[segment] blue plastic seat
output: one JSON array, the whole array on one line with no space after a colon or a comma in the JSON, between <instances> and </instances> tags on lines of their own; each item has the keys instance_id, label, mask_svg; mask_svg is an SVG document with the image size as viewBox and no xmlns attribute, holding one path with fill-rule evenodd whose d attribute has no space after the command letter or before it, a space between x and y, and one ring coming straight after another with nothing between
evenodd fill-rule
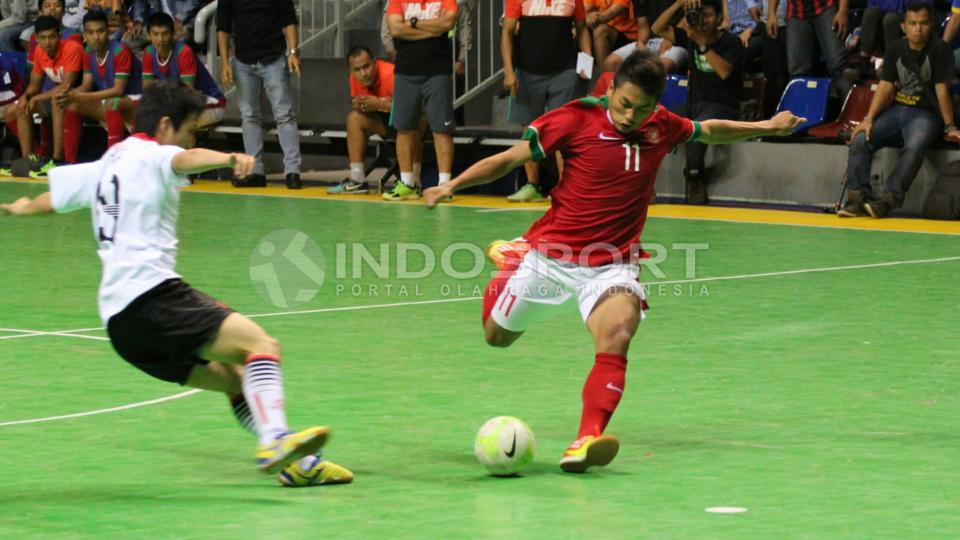
<instances>
[{"instance_id":1,"label":"blue plastic seat","mask_svg":"<svg viewBox=\"0 0 960 540\"><path fill-rule=\"evenodd\" d=\"M685 104L688 98L688 86L689 80L687 76L673 75L668 75L663 95L660 100L660 104L664 107L675 112L677 108Z\"/></svg>"},{"instance_id":2,"label":"blue plastic seat","mask_svg":"<svg viewBox=\"0 0 960 540\"><path fill-rule=\"evenodd\" d=\"M809 128L824 122L827 109L827 103L830 86L830 80L825 78L797 77L791 80L784 92L777 107L776 112L789 111L796 115L807 119L794 131L801 134Z\"/></svg>"}]
</instances>

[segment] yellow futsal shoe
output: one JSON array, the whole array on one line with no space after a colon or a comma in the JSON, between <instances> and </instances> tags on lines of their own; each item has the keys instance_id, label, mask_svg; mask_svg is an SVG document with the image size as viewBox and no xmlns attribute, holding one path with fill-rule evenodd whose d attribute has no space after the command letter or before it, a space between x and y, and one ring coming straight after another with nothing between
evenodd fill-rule
<instances>
[{"instance_id":1,"label":"yellow futsal shoe","mask_svg":"<svg viewBox=\"0 0 960 540\"><path fill-rule=\"evenodd\" d=\"M313 456L312 464L306 469L302 468L299 461L290 465L280 472L277 477L281 484L288 487L302 487L351 483L354 478L353 473L347 469L328 460Z\"/></svg>"},{"instance_id":2,"label":"yellow futsal shoe","mask_svg":"<svg viewBox=\"0 0 960 540\"><path fill-rule=\"evenodd\" d=\"M605 466L613 460L619 449L619 441L616 436L607 434L596 436L585 436L577 439L566 449L560 462L560 467L564 472L575 473L583 473L591 466Z\"/></svg>"},{"instance_id":3,"label":"yellow futsal shoe","mask_svg":"<svg viewBox=\"0 0 960 540\"><path fill-rule=\"evenodd\" d=\"M530 249L530 244L521 238L512 241L500 240L495 240L488 245L486 249L486 254L498 269L503 270L508 266L515 266L519 265L523 258Z\"/></svg>"},{"instance_id":4,"label":"yellow futsal shoe","mask_svg":"<svg viewBox=\"0 0 960 540\"><path fill-rule=\"evenodd\" d=\"M314 454L325 444L331 431L326 427L313 427L296 433L283 435L270 444L259 446L255 454L259 470L267 474L274 474L278 473L292 463L305 456Z\"/></svg>"}]
</instances>

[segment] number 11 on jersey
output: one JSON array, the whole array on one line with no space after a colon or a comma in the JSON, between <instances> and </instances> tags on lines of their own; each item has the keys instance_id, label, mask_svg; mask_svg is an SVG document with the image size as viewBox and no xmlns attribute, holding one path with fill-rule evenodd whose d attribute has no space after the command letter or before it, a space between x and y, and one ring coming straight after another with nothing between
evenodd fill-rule
<instances>
[{"instance_id":1,"label":"number 11 on jersey","mask_svg":"<svg viewBox=\"0 0 960 540\"><path fill-rule=\"evenodd\" d=\"M625 170L640 172L640 150L638 144L631 144L625 143L621 145L625 150ZM631 153L633 158L633 166L631 169Z\"/></svg>"}]
</instances>

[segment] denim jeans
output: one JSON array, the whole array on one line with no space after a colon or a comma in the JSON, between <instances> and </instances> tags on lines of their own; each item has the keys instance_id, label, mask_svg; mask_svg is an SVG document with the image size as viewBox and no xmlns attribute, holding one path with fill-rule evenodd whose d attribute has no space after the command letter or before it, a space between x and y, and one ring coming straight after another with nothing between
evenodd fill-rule
<instances>
[{"instance_id":1,"label":"denim jeans","mask_svg":"<svg viewBox=\"0 0 960 540\"><path fill-rule=\"evenodd\" d=\"M860 132L850 145L847 172L848 189L861 192L867 199L871 195L870 176L872 156L879 148L903 144L897 162L886 181L885 192L893 195L900 203L921 168L927 148L941 136L943 127L942 119L926 109L895 104L874 120L869 141Z\"/></svg>"},{"instance_id":2,"label":"denim jeans","mask_svg":"<svg viewBox=\"0 0 960 540\"><path fill-rule=\"evenodd\" d=\"M263 143L260 109L260 100L261 86L265 88L277 125L279 142L283 152L284 174L300 173L301 157L299 143L299 133L292 101L289 72L286 58L282 56L269 63L246 64L236 59L234 64L235 78L239 95L239 107L242 119L242 132L245 151L256 158L255 174L263 174L264 170L262 161Z\"/></svg>"},{"instance_id":3,"label":"denim jeans","mask_svg":"<svg viewBox=\"0 0 960 540\"><path fill-rule=\"evenodd\" d=\"M826 62L826 67L841 98L844 98L852 87L851 83L841 75L847 62L848 52L843 44L832 28L832 22L837 12L837 8L833 7L824 11L819 15L806 19L787 18L787 48L788 66L791 76L810 75L813 69L814 54L817 50L816 43L819 44Z\"/></svg>"},{"instance_id":4,"label":"denim jeans","mask_svg":"<svg viewBox=\"0 0 960 540\"><path fill-rule=\"evenodd\" d=\"M688 103L685 116L693 120L700 121L714 119L736 120L739 116L739 110L728 105L704 101L698 101ZM708 145L700 142L689 142L686 147L686 171L698 171L703 175L705 167L705 158Z\"/></svg>"}]
</instances>

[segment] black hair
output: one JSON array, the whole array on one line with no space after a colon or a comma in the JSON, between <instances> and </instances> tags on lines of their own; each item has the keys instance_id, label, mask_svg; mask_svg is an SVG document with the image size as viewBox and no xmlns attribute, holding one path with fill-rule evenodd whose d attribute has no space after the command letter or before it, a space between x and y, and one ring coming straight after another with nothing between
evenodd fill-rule
<instances>
[{"instance_id":1,"label":"black hair","mask_svg":"<svg viewBox=\"0 0 960 540\"><path fill-rule=\"evenodd\" d=\"M95 10L91 10L86 13L82 19L82 23L84 26L88 23L102 22L105 25L109 26L108 19L106 15L103 11Z\"/></svg>"},{"instance_id":2,"label":"black hair","mask_svg":"<svg viewBox=\"0 0 960 540\"><path fill-rule=\"evenodd\" d=\"M932 17L932 13L931 8L929 4L922 1L914 0L909 0L905 6L905 12L918 12L922 10L927 10L928 14Z\"/></svg>"},{"instance_id":3,"label":"black hair","mask_svg":"<svg viewBox=\"0 0 960 540\"><path fill-rule=\"evenodd\" d=\"M37 8L38 12L41 11L44 0L37 0ZM65 9L65 0L57 0L61 7L61 8Z\"/></svg>"},{"instance_id":4,"label":"black hair","mask_svg":"<svg viewBox=\"0 0 960 540\"><path fill-rule=\"evenodd\" d=\"M660 98L664 92L666 74L663 66L655 54L647 49L635 51L624 61L616 72L613 81L613 88L618 87L625 83L632 83L641 89L646 95Z\"/></svg>"},{"instance_id":5,"label":"black hair","mask_svg":"<svg viewBox=\"0 0 960 540\"><path fill-rule=\"evenodd\" d=\"M41 32L53 29L59 34L61 30L61 24L59 20L52 16L39 16L36 20L34 26L34 31L37 35Z\"/></svg>"},{"instance_id":6,"label":"black hair","mask_svg":"<svg viewBox=\"0 0 960 540\"><path fill-rule=\"evenodd\" d=\"M145 25L148 32L154 27L161 26L168 28L172 34L174 31L174 20L170 15L164 12L158 12L149 16L146 21Z\"/></svg>"},{"instance_id":7,"label":"black hair","mask_svg":"<svg viewBox=\"0 0 960 540\"><path fill-rule=\"evenodd\" d=\"M701 0L701 8L709 6L714 8L715 12L720 19L723 15L723 10L721 0Z\"/></svg>"},{"instance_id":8,"label":"black hair","mask_svg":"<svg viewBox=\"0 0 960 540\"><path fill-rule=\"evenodd\" d=\"M144 90L135 115L135 130L154 137L163 117L169 117L175 130L179 130L185 120L192 116L199 116L205 111L205 101L200 93L179 81L172 82L162 81L157 81Z\"/></svg>"},{"instance_id":9,"label":"black hair","mask_svg":"<svg viewBox=\"0 0 960 540\"><path fill-rule=\"evenodd\" d=\"M360 44L361 45L356 45L350 48L347 54L347 59L357 57L366 52L373 60L374 56L373 53L367 46Z\"/></svg>"}]
</instances>

